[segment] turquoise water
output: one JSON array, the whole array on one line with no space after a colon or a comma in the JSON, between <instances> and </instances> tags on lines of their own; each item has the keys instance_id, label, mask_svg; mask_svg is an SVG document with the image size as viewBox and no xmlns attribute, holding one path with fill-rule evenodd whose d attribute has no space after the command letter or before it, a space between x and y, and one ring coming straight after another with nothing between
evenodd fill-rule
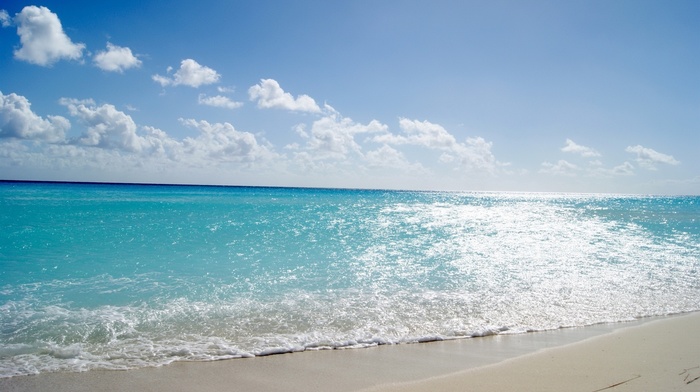
<instances>
[{"instance_id":1,"label":"turquoise water","mask_svg":"<svg viewBox=\"0 0 700 392\"><path fill-rule=\"evenodd\" d=\"M0 182L0 377L55 371L76 371L99 368L122 369L161 365L180 360L208 360L341 347L357 347L552 329L700 310L700 198L603 195L417 192L312 189L33 183Z\"/></svg>"}]
</instances>

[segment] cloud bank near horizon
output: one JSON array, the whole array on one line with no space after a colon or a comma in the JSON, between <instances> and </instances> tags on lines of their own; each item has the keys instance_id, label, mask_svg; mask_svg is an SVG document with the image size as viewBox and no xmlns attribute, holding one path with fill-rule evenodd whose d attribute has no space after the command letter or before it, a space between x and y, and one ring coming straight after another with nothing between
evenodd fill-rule
<instances>
[{"instance_id":1,"label":"cloud bank near horizon","mask_svg":"<svg viewBox=\"0 0 700 392\"><path fill-rule=\"evenodd\" d=\"M300 141L282 146L276 146L262 136L238 130L230 122L210 123L204 120L180 119L181 126L199 131L198 137L174 138L170 132L148 125L138 125L130 115L110 104L97 105L93 99L60 98L59 103L66 108L69 118L58 115L41 116L32 110L30 101L25 97L12 93L6 95L0 92L0 140L5 142L0 161L8 165L32 165L37 155L41 153L44 165L72 166L70 156L75 158L75 165L102 170L118 167L130 169L156 167L228 167L235 170L252 171L260 169L282 173L298 170L303 173L337 173L356 169L363 172L380 170L400 173L404 175L436 175L434 166L451 167L451 172L466 175L506 176L514 174L509 163L499 162L492 150L494 144L477 135L461 141L441 125L422 120L399 118L397 133L387 125L375 120L361 125L327 105L321 110L312 98L304 95L294 98L283 90L276 80L266 79L251 87L250 99L267 102L258 106L260 110L272 108L314 113L312 124L300 123L292 130ZM634 175L636 167L628 161L607 169L600 161L601 153L567 139L560 151L591 159L587 166L581 166L562 159L555 163L543 162L539 172L546 175L571 177L579 175L605 177ZM637 166L649 170L657 170L658 165L680 165L674 157L640 145L626 147L625 151L636 155ZM226 109L236 108L242 105L222 96L208 97L199 95L198 103ZM411 152L416 149L432 154L432 161L411 160ZM257 94L267 85L271 94Z\"/></svg>"}]
</instances>

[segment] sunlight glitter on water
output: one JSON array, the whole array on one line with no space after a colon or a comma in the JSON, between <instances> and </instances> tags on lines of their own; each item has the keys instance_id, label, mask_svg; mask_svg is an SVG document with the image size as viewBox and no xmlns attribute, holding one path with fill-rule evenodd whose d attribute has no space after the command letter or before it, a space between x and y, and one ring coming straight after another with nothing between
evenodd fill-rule
<instances>
[{"instance_id":1,"label":"sunlight glitter on water","mask_svg":"<svg viewBox=\"0 0 700 392\"><path fill-rule=\"evenodd\" d=\"M700 204L693 198L536 194L474 194L454 193L183 187L86 187L54 186L30 194L14 189L1 199L8 214L2 217L8 236L0 245L0 335L0 376L50 371L153 366L180 360L208 360L314 349L367 346L530 331L626 320L700 309L700 230L695 223L700 216Z\"/></svg>"}]
</instances>

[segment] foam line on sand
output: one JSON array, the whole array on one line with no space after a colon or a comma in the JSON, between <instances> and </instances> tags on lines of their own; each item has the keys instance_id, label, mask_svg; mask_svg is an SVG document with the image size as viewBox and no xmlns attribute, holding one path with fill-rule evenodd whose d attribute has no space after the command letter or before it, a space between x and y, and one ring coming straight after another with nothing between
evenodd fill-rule
<instances>
[{"instance_id":1,"label":"foam line on sand","mask_svg":"<svg viewBox=\"0 0 700 392\"><path fill-rule=\"evenodd\" d=\"M80 373L55 373L0 379L0 391L125 391L167 392L182 391L355 391L391 392L396 391L561 391L611 392L634 391L700 391L700 312L650 321L596 326L508 336L495 336L473 339L359 349L309 352L213 362L181 362L162 367L123 371L91 371Z\"/></svg>"}]
</instances>

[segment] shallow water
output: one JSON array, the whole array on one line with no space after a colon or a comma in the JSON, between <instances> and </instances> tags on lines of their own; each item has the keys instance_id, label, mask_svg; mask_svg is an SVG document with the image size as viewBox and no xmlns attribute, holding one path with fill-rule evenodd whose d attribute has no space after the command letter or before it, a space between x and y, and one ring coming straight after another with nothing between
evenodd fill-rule
<instances>
[{"instance_id":1,"label":"shallow water","mask_svg":"<svg viewBox=\"0 0 700 392\"><path fill-rule=\"evenodd\" d=\"M314 349L368 346L579 326L700 310L700 197L672 197L548 194L412 192L314 189L83 184L0 183L0 220L5 234L0 238L0 376L98 368L119 369L158 365L180 360L210 360Z\"/></svg>"}]
</instances>

